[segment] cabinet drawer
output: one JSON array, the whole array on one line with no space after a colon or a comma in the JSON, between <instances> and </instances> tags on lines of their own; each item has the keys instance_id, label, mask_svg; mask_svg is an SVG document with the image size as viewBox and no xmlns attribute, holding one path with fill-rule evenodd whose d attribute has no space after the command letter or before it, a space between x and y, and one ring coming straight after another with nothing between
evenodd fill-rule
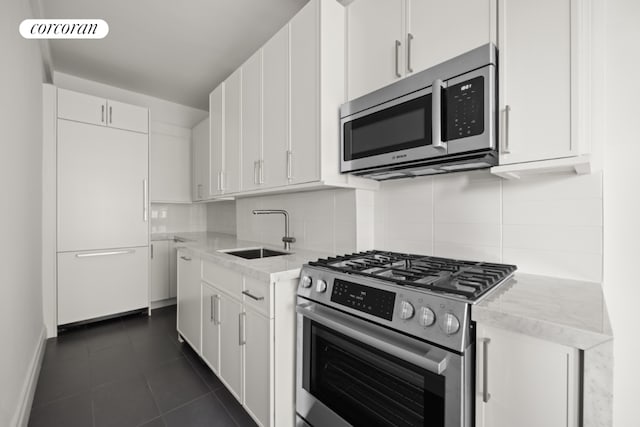
<instances>
[{"instance_id":1,"label":"cabinet drawer","mask_svg":"<svg viewBox=\"0 0 640 427\"><path fill-rule=\"evenodd\" d=\"M58 89L57 108L58 117L62 119L72 120L97 125L106 125L107 121L107 115L106 99L63 89Z\"/></svg>"},{"instance_id":2,"label":"cabinet drawer","mask_svg":"<svg viewBox=\"0 0 640 427\"><path fill-rule=\"evenodd\" d=\"M235 298L240 299L242 298L243 282L242 275L208 261L203 261L202 279L207 282L225 291Z\"/></svg>"},{"instance_id":3,"label":"cabinet drawer","mask_svg":"<svg viewBox=\"0 0 640 427\"><path fill-rule=\"evenodd\" d=\"M243 292L243 300L245 305L253 307L258 311L272 318L271 301L271 290L269 282L265 282L254 279L253 278L245 277L245 288Z\"/></svg>"}]
</instances>

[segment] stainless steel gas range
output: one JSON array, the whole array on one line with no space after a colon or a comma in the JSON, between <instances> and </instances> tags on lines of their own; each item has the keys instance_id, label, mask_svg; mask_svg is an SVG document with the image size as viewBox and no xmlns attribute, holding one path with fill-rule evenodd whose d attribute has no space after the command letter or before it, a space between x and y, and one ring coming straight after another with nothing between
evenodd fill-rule
<instances>
[{"instance_id":1,"label":"stainless steel gas range","mask_svg":"<svg viewBox=\"0 0 640 427\"><path fill-rule=\"evenodd\" d=\"M298 288L297 313L297 366L296 409L298 426L310 425L314 427L379 426L471 427L473 422L474 370L475 361L474 326L470 319L470 307L509 278L517 267L513 265L476 262L380 251L370 251L310 262L303 267Z\"/></svg>"}]
</instances>

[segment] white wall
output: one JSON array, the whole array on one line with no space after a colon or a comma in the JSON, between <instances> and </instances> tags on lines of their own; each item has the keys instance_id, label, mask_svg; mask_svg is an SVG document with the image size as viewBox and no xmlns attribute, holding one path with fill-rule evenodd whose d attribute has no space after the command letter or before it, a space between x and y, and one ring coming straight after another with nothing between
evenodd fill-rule
<instances>
[{"instance_id":1,"label":"white wall","mask_svg":"<svg viewBox=\"0 0 640 427\"><path fill-rule=\"evenodd\" d=\"M350 253L356 251L356 191L348 189L337 189L245 198L236 200L237 239L269 243L275 245L283 245L281 240L284 235L284 220L282 215L252 215L252 209L286 209L290 217L290 234L298 240L292 245L292 249L301 248L339 254Z\"/></svg>"},{"instance_id":2,"label":"white wall","mask_svg":"<svg viewBox=\"0 0 640 427\"><path fill-rule=\"evenodd\" d=\"M640 281L638 277L638 266L640 262L640 182L640 138L636 130L639 112L640 86L637 82L640 71L640 49L636 46L640 36L640 2L633 0L608 0L607 5L606 82L606 132L604 178L604 290L614 335L614 426L619 427L638 426L638 413L640 374L638 359L640 352L640 342L637 329L640 298Z\"/></svg>"},{"instance_id":3,"label":"white wall","mask_svg":"<svg viewBox=\"0 0 640 427\"><path fill-rule=\"evenodd\" d=\"M231 234L235 235L237 231L236 228L236 201L221 201L207 204L207 231L220 233Z\"/></svg>"},{"instance_id":4,"label":"white wall","mask_svg":"<svg viewBox=\"0 0 640 427\"><path fill-rule=\"evenodd\" d=\"M0 298L0 342L4 343L0 355L0 426L14 426L18 421L36 352L44 336L42 312L41 268L42 208L42 79L43 66L37 41L28 41L21 38L18 32L18 24L32 15L27 2L20 0L8 0L3 2L0 18L0 51L3 55L0 77L2 84L0 100L0 113L2 133L0 163L0 182L3 206L0 212L1 234L5 242L0 247L0 284L2 291Z\"/></svg>"},{"instance_id":5,"label":"white wall","mask_svg":"<svg viewBox=\"0 0 640 427\"><path fill-rule=\"evenodd\" d=\"M207 212L206 205L202 204L166 204L152 203L150 211L151 225L151 233L165 233L186 232L207 231Z\"/></svg>"},{"instance_id":6,"label":"white wall","mask_svg":"<svg viewBox=\"0 0 640 427\"><path fill-rule=\"evenodd\" d=\"M384 249L455 258L510 263L516 264L519 271L523 272L600 282L602 273L602 174L580 175L552 175L528 178L521 181L505 181L484 171L471 172L383 182L380 189L375 195L375 247Z\"/></svg>"}]
</instances>

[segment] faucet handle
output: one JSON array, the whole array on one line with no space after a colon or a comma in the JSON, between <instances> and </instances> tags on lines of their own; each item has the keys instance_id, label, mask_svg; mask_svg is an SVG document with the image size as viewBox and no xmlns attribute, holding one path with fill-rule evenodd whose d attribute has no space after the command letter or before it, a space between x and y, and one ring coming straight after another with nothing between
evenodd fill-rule
<instances>
[{"instance_id":1,"label":"faucet handle","mask_svg":"<svg viewBox=\"0 0 640 427\"><path fill-rule=\"evenodd\" d=\"M296 238L294 237L288 237L286 236L282 238L282 241L286 243L294 243L296 242Z\"/></svg>"}]
</instances>

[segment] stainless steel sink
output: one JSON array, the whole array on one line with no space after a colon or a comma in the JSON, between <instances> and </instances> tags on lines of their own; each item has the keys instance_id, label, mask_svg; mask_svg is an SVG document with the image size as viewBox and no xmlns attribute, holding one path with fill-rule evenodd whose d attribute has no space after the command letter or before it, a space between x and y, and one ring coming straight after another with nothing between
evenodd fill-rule
<instances>
[{"instance_id":1,"label":"stainless steel sink","mask_svg":"<svg viewBox=\"0 0 640 427\"><path fill-rule=\"evenodd\" d=\"M288 252L285 252L264 248L253 248L232 250L219 251L225 253L247 259L254 259L270 257L278 256L283 255L288 255L292 253Z\"/></svg>"}]
</instances>

